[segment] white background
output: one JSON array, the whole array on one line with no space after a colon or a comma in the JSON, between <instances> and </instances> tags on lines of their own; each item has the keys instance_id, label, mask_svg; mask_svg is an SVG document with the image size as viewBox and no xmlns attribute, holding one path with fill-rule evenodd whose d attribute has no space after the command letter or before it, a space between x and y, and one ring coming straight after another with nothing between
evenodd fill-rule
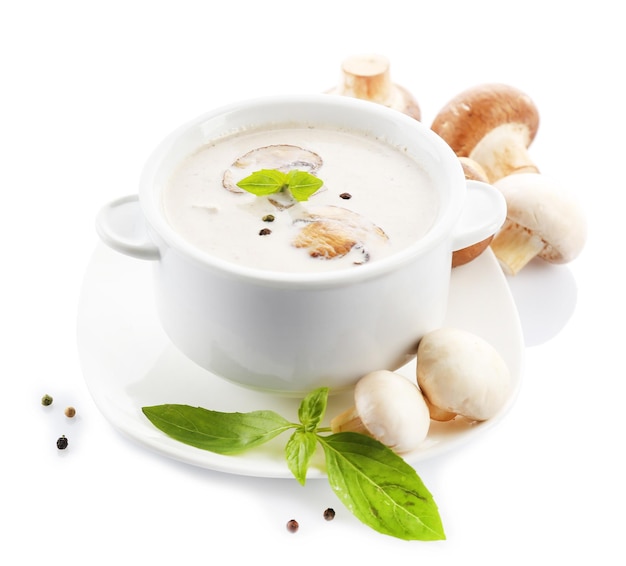
<instances>
[{"instance_id":1,"label":"white background","mask_svg":"<svg viewBox=\"0 0 626 566\"><path fill-rule=\"evenodd\" d=\"M262 559L274 564L374 563L379 559L427 564L625 563L624 416L624 302L623 283L625 119L624 20L613 1L437 2L368 1L266 2L38 2L3 3L0 9L0 141L1 327L2 431L0 563L150 564L231 562L243 564ZM343 57L370 52L385 54L392 62L392 78L415 93L427 125L447 100L461 90L481 82L507 82L529 93L538 106L542 122L531 152L543 172L562 179L582 201L588 214L589 238L583 254L568 266L535 265L512 282L527 342L524 381L517 403L502 423L463 449L424 463L418 472L439 503L448 539L439 543L403 542L372 532L344 511L331 524L319 519L326 504L342 509L324 480L311 481L303 488L294 481L232 476L181 464L152 453L125 439L98 413L81 374L76 347L76 316L83 275L98 242L93 221L101 204L136 190L139 173L152 148L176 126L220 105L256 95L319 92L335 85ZM54 446L61 429L71 440L64 454ZM285 522L294 516L302 524L297 535L286 533ZM72 403L78 416L68 424L61 410ZM44 392L56 397L48 411L39 403Z\"/></svg>"}]
</instances>

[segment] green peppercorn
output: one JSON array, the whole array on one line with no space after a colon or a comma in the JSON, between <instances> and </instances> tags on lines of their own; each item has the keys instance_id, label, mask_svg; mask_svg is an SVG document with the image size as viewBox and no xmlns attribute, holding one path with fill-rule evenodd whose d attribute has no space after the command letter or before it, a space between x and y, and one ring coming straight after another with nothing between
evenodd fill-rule
<instances>
[{"instance_id":1,"label":"green peppercorn","mask_svg":"<svg viewBox=\"0 0 626 566\"><path fill-rule=\"evenodd\" d=\"M299 527L299 525L297 521L293 519L292 519L287 522L287 523L286 527L289 532L294 533L298 531Z\"/></svg>"},{"instance_id":2,"label":"green peppercorn","mask_svg":"<svg viewBox=\"0 0 626 566\"><path fill-rule=\"evenodd\" d=\"M270 214L266 214L268 215L263 216L262 220L265 222L273 222L275 219L274 215Z\"/></svg>"},{"instance_id":3,"label":"green peppercorn","mask_svg":"<svg viewBox=\"0 0 626 566\"><path fill-rule=\"evenodd\" d=\"M48 406L52 404L53 402L53 397L47 394L46 394L42 397L41 402L43 406Z\"/></svg>"},{"instance_id":4,"label":"green peppercorn","mask_svg":"<svg viewBox=\"0 0 626 566\"><path fill-rule=\"evenodd\" d=\"M329 521L333 520L335 516L335 512L334 509L330 508L327 508L324 512L324 514L323 515L325 520Z\"/></svg>"},{"instance_id":5,"label":"green peppercorn","mask_svg":"<svg viewBox=\"0 0 626 566\"><path fill-rule=\"evenodd\" d=\"M56 445L59 450L65 450L68 446L68 439L64 436L66 435L62 435L61 437L57 439Z\"/></svg>"}]
</instances>

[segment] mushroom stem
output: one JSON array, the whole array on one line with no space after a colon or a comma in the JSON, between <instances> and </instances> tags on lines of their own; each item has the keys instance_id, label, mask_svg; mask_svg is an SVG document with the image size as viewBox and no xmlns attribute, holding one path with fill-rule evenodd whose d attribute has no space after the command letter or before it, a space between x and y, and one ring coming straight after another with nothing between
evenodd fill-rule
<instances>
[{"instance_id":1,"label":"mushroom stem","mask_svg":"<svg viewBox=\"0 0 626 566\"><path fill-rule=\"evenodd\" d=\"M491 248L505 273L509 275L515 275L545 248L545 243L543 239L526 228L508 219L507 218L502 229L494 238L491 243Z\"/></svg>"},{"instance_id":2,"label":"mushroom stem","mask_svg":"<svg viewBox=\"0 0 626 566\"><path fill-rule=\"evenodd\" d=\"M333 418L330 423L331 430L333 433L344 432L355 432L368 435L370 434L362 421L355 406L353 406Z\"/></svg>"},{"instance_id":3,"label":"mushroom stem","mask_svg":"<svg viewBox=\"0 0 626 566\"><path fill-rule=\"evenodd\" d=\"M446 422L454 419L458 415L454 412L448 411L444 409L440 408L436 406L430 402L426 395L424 395L424 399L429 410L430 419L441 422Z\"/></svg>"},{"instance_id":4,"label":"mushroom stem","mask_svg":"<svg viewBox=\"0 0 626 566\"><path fill-rule=\"evenodd\" d=\"M355 55L345 59L341 64L342 75L340 84L328 92L375 102L402 112L418 120L421 120L421 110L416 100L408 90L392 81L390 71L390 62L385 56L372 54L370 55Z\"/></svg>"},{"instance_id":5,"label":"mushroom stem","mask_svg":"<svg viewBox=\"0 0 626 566\"><path fill-rule=\"evenodd\" d=\"M392 85L389 68L389 62L385 57L374 55L368 56L354 56L344 60L342 66L343 75L342 94L380 103L385 103L391 94Z\"/></svg>"},{"instance_id":6,"label":"mushroom stem","mask_svg":"<svg viewBox=\"0 0 626 566\"><path fill-rule=\"evenodd\" d=\"M481 165L486 173L490 182L492 183L510 174L517 173L539 173L538 169L530 157L527 147L530 143L528 129L520 123L502 124L490 132L481 139L471 152L469 157Z\"/></svg>"}]
</instances>

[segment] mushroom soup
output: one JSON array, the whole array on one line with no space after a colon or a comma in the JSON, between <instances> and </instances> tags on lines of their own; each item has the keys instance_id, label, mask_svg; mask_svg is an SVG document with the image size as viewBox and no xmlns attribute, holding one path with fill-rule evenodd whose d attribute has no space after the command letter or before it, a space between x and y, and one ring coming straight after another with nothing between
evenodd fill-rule
<instances>
[{"instance_id":1,"label":"mushroom soup","mask_svg":"<svg viewBox=\"0 0 626 566\"><path fill-rule=\"evenodd\" d=\"M249 267L286 272L311 272L350 268L388 256L408 246L423 236L433 224L439 205L436 191L426 171L405 152L382 141L346 131L316 127L277 127L276 129L238 133L202 147L183 161L174 172L163 192L163 205L165 216L174 229L193 245L211 255ZM305 171L324 182L307 200L297 201L288 190L257 196L240 188L238 183L259 170L289 172L294 170Z\"/></svg>"}]
</instances>

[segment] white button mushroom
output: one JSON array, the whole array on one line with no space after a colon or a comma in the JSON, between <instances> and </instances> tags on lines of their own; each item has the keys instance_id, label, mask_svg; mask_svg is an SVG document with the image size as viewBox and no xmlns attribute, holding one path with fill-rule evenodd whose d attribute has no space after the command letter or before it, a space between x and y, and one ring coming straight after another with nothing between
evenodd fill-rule
<instances>
[{"instance_id":1,"label":"white button mushroom","mask_svg":"<svg viewBox=\"0 0 626 566\"><path fill-rule=\"evenodd\" d=\"M507 274L515 275L532 259L537 256L551 263L566 263L576 258L585 245L587 229L583 210L575 199L552 179L536 173L509 175L493 184L503 193L507 205L507 220L491 243L492 250Z\"/></svg>"},{"instance_id":2,"label":"white button mushroom","mask_svg":"<svg viewBox=\"0 0 626 566\"><path fill-rule=\"evenodd\" d=\"M331 94L337 94L372 101L400 111L418 120L421 118L421 112L417 102L410 92L403 87L392 82L390 76L390 62L385 56L372 54L370 55L355 55L345 59L342 63L342 71L341 84L327 92Z\"/></svg>"},{"instance_id":3,"label":"white button mushroom","mask_svg":"<svg viewBox=\"0 0 626 566\"><path fill-rule=\"evenodd\" d=\"M530 157L527 150L536 135L539 124L539 116L537 108L529 96L512 86L497 83L478 85L460 93L447 103L439 112L430 128L446 141L457 155L471 158L479 163L485 170L491 182L515 172L538 172L537 168Z\"/></svg>"},{"instance_id":4,"label":"white button mushroom","mask_svg":"<svg viewBox=\"0 0 626 566\"><path fill-rule=\"evenodd\" d=\"M431 408L431 418L442 421L449 420L458 414L471 420L484 421L494 416L505 404L511 392L511 379L509 370L504 360L493 346L477 335L458 328L441 328L426 334L419 343L417 354L417 382L427 402Z\"/></svg>"},{"instance_id":5,"label":"white button mushroom","mask_svg":"<svg viewBox=\"0 0 626 566\"><path fill-rule=\"evenodd\" d=\"M384 369L367 374L357 382L354 392L354 406L332 419L330 424L333 433L349 431L365 434L376 439L398 453L404 453L415 449L427 436L430 424L429 410L421 393L415 383L396 373Z\"/></svg>"}]
</instances>

